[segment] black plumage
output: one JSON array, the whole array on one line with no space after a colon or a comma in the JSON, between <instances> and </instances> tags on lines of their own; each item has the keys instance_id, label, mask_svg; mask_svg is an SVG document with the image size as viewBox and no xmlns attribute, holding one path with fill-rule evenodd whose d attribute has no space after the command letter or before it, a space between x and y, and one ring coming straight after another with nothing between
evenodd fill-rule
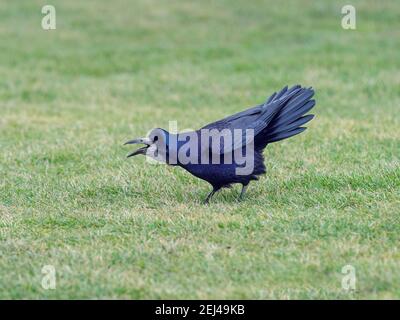
<instances>
[{"instance_id":1,"label":"black plumage","mask_svg":"<svg viewBox=\"0 0 400 320\"><path fill-rule=\"evenodd\" d=\"M206 199L206 203L219 190L224 187L228 187L234 183L239 183L243 186L240 198L242 198L250 181L257 180L259 176L266 172L263 155L263 151L269 143L276 142L296 135L307 129L302 126L312 119L313 115L305 115L315 106L315 100L312 99L315 91L311 88L303 88L298 84L289 89L286 87L277 93L272 94L266 102L207 125L192 133L197 137L196 144L190 152L196 151L198 161L191 163L183 163L177 155L183 146L194 142L179 141L178 135L170 133L162 129L154 129L148 138L136 139L127 142L127 144L142 143L147 145L128 155L148 154L151 149L157 153L164 152L163 157L164 161L170 164L179 166L185 169L195 176L208 182L212 185L213 189ZM239 149L243 154L251 147L254 164L252 171L245 174L237 174L238 170L243 164L235 160L235 152ZM201 135L204 130L220 132L231 133L232 139L226 142L223 138L219 150L210 149L210 138L205 138ZM205 151L205 145L208 155L206 164L200 157ZM245 130L250 130L255 134L252 138L245 134ZM176 150L172 148L172 140L177 141ZM212 163L212 157L219 158L219 163ZM226 163L226 156L231 156L233 161ZM241 130L242 134L237 135L233 133ZM177 162L170 161L173 157Z\"/></svg>"}]
</instances>

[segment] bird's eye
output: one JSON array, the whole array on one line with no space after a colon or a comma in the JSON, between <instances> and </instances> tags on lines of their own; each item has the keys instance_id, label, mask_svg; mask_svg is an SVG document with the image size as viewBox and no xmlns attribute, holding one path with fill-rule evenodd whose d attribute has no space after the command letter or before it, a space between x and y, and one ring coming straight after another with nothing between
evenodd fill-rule
<instances>
[{"instance_id":1,"label":"bird's eye","mask_svg":"<svg viewBox=\"0 0 400 320\"><path fill-rule=\"evenodd\" d=\"M158 140L158 136L156 136L153 138L153 142L159 141Z\"/></svg>"}]
</instances>

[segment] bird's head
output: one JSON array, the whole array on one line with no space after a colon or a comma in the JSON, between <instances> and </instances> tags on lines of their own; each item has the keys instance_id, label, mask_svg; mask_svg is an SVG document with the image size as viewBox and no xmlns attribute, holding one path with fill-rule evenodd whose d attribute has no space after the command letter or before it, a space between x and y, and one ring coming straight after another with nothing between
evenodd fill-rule
<instances>
[{"instance_id":1,"label":"bird's head","mask_svg":"<svg viewBox=\"0 0 400 320\"><path fill-rule=\"evenodd\" d=\"M158 161L167 162L168 156L169 132L165 130L160 128L156 128L151 130L147 136L143 138L137 138L126 142L124 145L131 144L143 144L146 145L130 153L127 157L130 157L138 155L146 155Z\"/></svg>"}]
</instances>

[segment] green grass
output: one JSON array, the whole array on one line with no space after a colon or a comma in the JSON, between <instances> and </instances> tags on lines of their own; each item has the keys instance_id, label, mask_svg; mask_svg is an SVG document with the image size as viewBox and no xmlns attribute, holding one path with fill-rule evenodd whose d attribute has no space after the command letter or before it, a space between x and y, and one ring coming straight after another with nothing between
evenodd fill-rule
<instances>
[{"instance_id":1,"label":"green grass","mask_svg":"<svg viewBox=\"0 0 400 320\"><path fill-rule=\"evenodd\" d=\"M341 25L341 1L285 1L281 3L257 1L53 1L57 11L57 31L41 30L41 8L45 1L9 1L0 3L0 298L254 298L325 299L400 298L400 173L399 166L400 144L400 58L400 3L395 1L351 1L357 10L357 30L342 30ZM168 120L177 120L180 128L195 128L263 101L268 95L286 85L297 83L316 88L316 117L303 135L269 146L265 152L267 173L259 182L250 184L245 202L236 202L239 187L221 191L208 207L200 204L210 190L209 185L178 168L148 165L143 157L126 160L125 156L130 149L121 146L127 139L146 134L153 127L168 127ZM341 268L348 263L356 268L356 291L346 292L341 287ZM41 286L43 265L53 265L57 272L57 290L44 290Z\"/></svg>"}]
</instances>

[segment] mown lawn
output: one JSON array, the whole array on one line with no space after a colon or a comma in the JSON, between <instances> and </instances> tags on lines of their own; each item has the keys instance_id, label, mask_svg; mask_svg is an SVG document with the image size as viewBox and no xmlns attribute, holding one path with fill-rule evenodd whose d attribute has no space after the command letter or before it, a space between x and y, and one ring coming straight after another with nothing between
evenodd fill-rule
<instances>
[{"instance_id":1,"label":"mown lawn","mask_svg":"<svg viewBox=\"0 0 400 320\"><path fill-rule=\"evenodd\" d=\"M0 10L0 298L247 298L327 299L400 298L400 173L399 166L400 144L400 1L351 1L357 10L357 30L343 30L341 25L343 1L127 1L53 1L57 14L57 30L43 31L41 27L43 1L1 1ZM240 187L221 191L208 207L201 204L211 187L178 168L149 165L142 156L127 160L125 156L132 149L121 146L128 139L144 135L153 127L168 127L168 120L177 120L180 129L195 128L261 102L274 91L296 83L316 88L316 117L303 135L267 147L265 154L268 174L249 187L246 201L236 202ZM57 277L56 290L46 290L41 287L43 265L54 265ZM356 269L356 291L342 290L342 267L349 264Z\"/></svg>"}]
</instances>

